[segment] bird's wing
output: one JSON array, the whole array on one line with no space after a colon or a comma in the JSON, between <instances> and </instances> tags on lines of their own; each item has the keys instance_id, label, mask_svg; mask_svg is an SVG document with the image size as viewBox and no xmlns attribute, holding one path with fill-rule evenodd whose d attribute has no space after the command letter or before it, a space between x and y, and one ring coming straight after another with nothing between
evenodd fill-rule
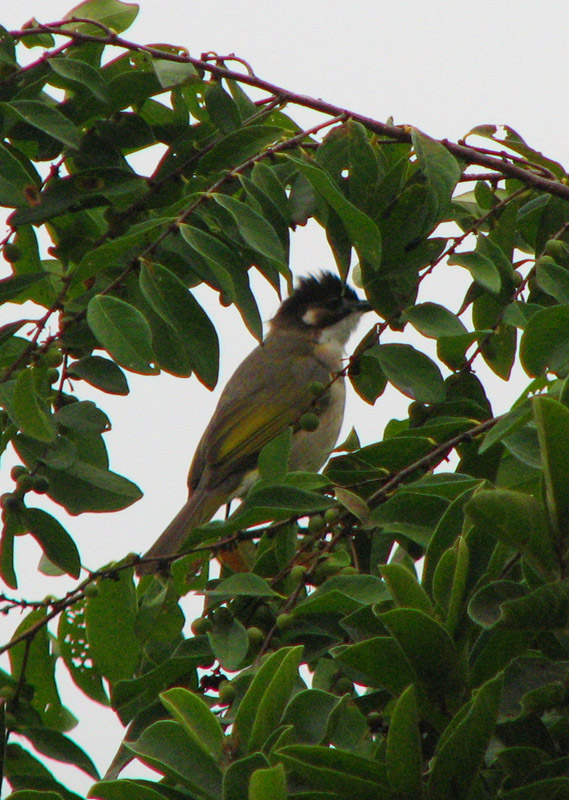
<instances>
[{"instance_id":1,"label":"bird's wing","mask_svg":"<svg viewBox=\"0 0 569 800\"><path fill-rule=\"evenodd\" d=\"M312 381L326 382L330 377L328 371L312 356L287 355L279 360L278 369L272 369L268 380L261 353L256 366L254 358L249 357L247 382L239 383L239 370L232 379L231 399L224 404L222 396L217 410L200 443L195 466L190 471L189 482L198 477L195 471L210 467L210 475L215 476L211 489L232 475L239 475L256 466L256 459L261 449L309 408L314 398L308 387ZM259 367L260 372L254 372L251 379L251 368Z\"/></svg>"}]
</instances>

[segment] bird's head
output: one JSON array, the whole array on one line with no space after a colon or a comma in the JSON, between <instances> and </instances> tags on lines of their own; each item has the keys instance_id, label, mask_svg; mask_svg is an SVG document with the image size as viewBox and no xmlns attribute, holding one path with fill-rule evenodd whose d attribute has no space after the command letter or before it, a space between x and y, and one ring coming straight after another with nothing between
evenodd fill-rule
<instances>
[{"instance_id":1,"label":"bird's head","mask_svg":"<svg viewBox=\"0 0 569 800\"><path fill-rule=\"evenodd\" d=\"M308 276L300 279L293 293L281 305L271 324L274 329L294 329L313 333L318 339L333 338L340 344L345 344L357 325L361 314L372 309L367 300L361 300L351 287L343 283L339 277L329 272L323 272L317 276Z\"/></svg>"}]
</instances>

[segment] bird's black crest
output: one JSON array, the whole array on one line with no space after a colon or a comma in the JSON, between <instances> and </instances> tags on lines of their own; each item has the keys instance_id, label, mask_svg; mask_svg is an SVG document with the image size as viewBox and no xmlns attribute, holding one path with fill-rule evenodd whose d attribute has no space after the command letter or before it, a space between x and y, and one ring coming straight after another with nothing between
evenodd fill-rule
<instances>
[{"instance_id":1,"label":"bird's black crest","mask_svg":"<svg viewBox=\"0 0 569 800\"><path fill-rule=\"evenodd\" d=\"M279 315L294 316L300 317L309 306L327 306L339 302L343 299L357 301L358 297L355 291L350 287L343 283L339 277L329 272L323 272L316 276L307 276L300 278L292 295L284 301L279 311Z\"/></svg>"}]
</instances>

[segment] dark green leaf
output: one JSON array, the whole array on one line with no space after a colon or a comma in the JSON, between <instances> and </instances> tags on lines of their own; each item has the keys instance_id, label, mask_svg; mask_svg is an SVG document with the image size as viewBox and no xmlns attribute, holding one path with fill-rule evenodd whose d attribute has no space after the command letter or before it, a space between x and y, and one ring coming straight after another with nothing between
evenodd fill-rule
<instances>
[{"instance_id":1,"label":"dark green leaf","mask_svg":"<svg viewBox=\"0 0 569 800\"><path fill-rule=\"evenodd\" d=\"M279 265L283 270L287 269L285 256L279 239L273 227L258 213L249 206L228 195L214 194L214 200L231 214L245 243L254 250L265 256Z\"/></svg>"},{"instance_id":2,"label":"dark green leaf","mask_svg":"<svg viewBox=\"0 0 569 800\"><path fill-rule=\"evenodd\" d=\"M185 731L205 753L216 759L221 758L224 741L223 731L217 718L210 710L206 702L197 695L181 687L177 687L168 690L160 696L162 702Z\"/></svg>"},{"instance_id":3,"label":"dark green leaf","mask_svg":"<svg viewBox=\"0 0 569 800\"><path fill-rule=\"evenodd\" d=\"M0 281L0 304L18 299L25 293L27 289L48 276L44 272L30 274L18 275L4 279ZM22 299L28 299L25 295Z\"/></svg>"},{"instance_id":4,"label":"dark green leaf","mask_svg":"<svg viewBox=\"0 0 569 800\"><path fill-rule=\"evenodd\" d=\"M214 588L207 590L206 594L213 596L222 596L233 597L237 596L266 597L279 597L278 593L271 589L266 581L259 576L253 573L244 572L235 574L217 584Z\"/></svg>"},{"instance_id":5,"label":"dark green leaf","mask_svg":"<svg viewBox=\"0 0 569 800\"><path fill-rule=\"evenodd\" d=\"M145 297L155 311L176 333L197 375L208 388L214 388L218 375L219 349L217 334L213 325L201 307L176 275L161 265L144 263L140 272L140 287Z\"/></svg>"},{"instance_id":6,"label":"dark green leaf","mask_svg":"<svg viewBox=\"0 0 569 800\"><path fill-rule=\"evenodd\" d=\"M26 529L36 540L49 560L64 572L75 578L79 576L81 567L80 556L74 541L61 524L51 515L40 509L26 508L23 518Z\"/></svg>"},{"instance_id":7,"label":"dark green leaf","mask_svg":"<svg viewBox=\"0 0 569 800\"><path fill-rule=\"evenodd\" d=\"M65 763L71 764L82 770L95 780L99 780L99 774L91 759L80 747L67 737L57 731L41 728L26 728L25 736L30 740L36 750L49 757Z\"/></svg>"},{"instance_id":8,"label":"dark green leaf","mask_svg":"<svg viewBox=\"0 0 569 800\"><path fill-rule=\"evenodd\" d=\"M108 99L107 87L105 82L98 71L88 64L79 60L67 57L65 58L50 58L47 62L54 72L68 81L72 84L76 84L75 89L80 91L83 86L91 92L95 98L104 103L106 103Z\"/></svg>"},{"instance_id":9,"label":"dark green leaf","mask_svg":"<svg viewBox=\"0 0 569 800\"><path fill-rule=\"evenodd\" d=\"M249 800L286 800L289 796L287 790L285 772L282 764L278 764L270 768L256 770L251 776L249 787Z\"/></svg>"},{"instance_id":10,"label":"dark green leaf","mask_svg":"<svg viewBox=\"0 0 569 800\"><path fill-rule=\"evenodd\" d=\"M16 381L14 389L13 410L16 420L24 433L42 442L53 442L57 436L53 418L49 411L46 401L37 393L34 372L30 367L21 372Z\"/></svg>"},{"instance_id":11,"label":"dark green leaf","mask_svg":"<svg viewBox=\"0 0 569 800\"><path fill-rule=\"evenodd\" d=\"M89 654L96 669L112 683L132 676L139 662L141 651L141 646L135 632L136 614L136 597L131 570L124 569L109 579L103 579L98 582L98 593L93 597L89 597L86 607L85 619L89 644Z\"/></svg>"},{"instance_id":12,"label":"dark green leaf","mask_svg":"<svg viewBox=\"0 0 569 800\"><path fill-rule=\"evenodd\" d=\"M125 395L129 393L128 383L126 377L120 368L112 361L99 356L88 356L69 365L68 371L73 377L77 376L93 386L105 392L120 395Z\"/></svg>"},{"instance_id":13,"label":"dark green leaf","mask_svg":"<svg viewBox=\"0 0 569 800\"><path fill-rule=\"evenodd\" d=\"M156 374L159 370L152 364L154 357L152 349L150 328L144 317L137 309L125 302L109 295L97 295L91 299L87 308L87 322L101 344L116 360L120 365L135 372L146 374Z\"/></svg>"},{"instance_id":14,"label":"dark green leaf","mask_svg":"<svg viewBox=\"0 0 569 800\"><path fill-rule=\"evenodd\" d=\"M561 541L566 541L569 530L569 408L550 397L536 397L533 401L534 415L538 433L546 492L546 501L554 536Z\"/></svg>"},{"instance_id":15,"label":"dark green leaf","mask_svg":"<svg viewBox=\"0 0 569 800\"><path fill-rule=\"evenodd\" d=\"M534 377L550 371L562 376L566 375L569 369L569 305L544 308L533 315L528 322L526 329L522 337L520 347L520 356L523 367L530 376Z\"/></svg>"},{"instance_id":16,"label":"dark green leaf","mask_svg":"<svg viewBox=\"0 0 569 800\"><path fill-rule=\"evenodd\" d=\"M438 338L442 336L449 336L460 335L466 333L466 328L457 316L443 306L430 302L418 304L403 312L401 320L410 322L416 329L425 336L432 338Z\"/></svg>"},{"instance_id":17,"label":"dark green leaf","mask_svg":"<svg viewBox=\"0 0 569 800\"><path fill-rule=\"evenodd\" d=\"M445 397L444 381L438 367L430 358L410 345L399 344L380 345L375 352L382 369L389 381L405 395L420 402L431 403L442 402Z\"/></svg>"},{"instance_id":18,"label":"dark green leaf","mask_svg":"<svg viewBox=\"0 0 569 800\"><path fill-rule=\"evenodd\" d=\"M76 126L65 116L61 112L45 103L34 100L15 100L0 104L6 113L10 114L47 134L72 149L78 149L80 144L80 137Z\"/></svg>"},{"instance_id":19,"label":"dark green leaf","mask_svg":"<svg viewBox=\"0 0 569 800\"><path fill-rule=\"evenodd\" d=\"M499 271L490 259L478 252L474 251L472 252L466 252L456 253L449 257L448 262L449 265L459 265L468 269L472 276L473 280L486 290L496 295L501 289L501 279Z\"/></svg>"},{"instance_id":20,"label":"dark green leaf","mask_svg":"<svg viewBox=\"0 0 569 800\"><path fill-rule=\"evenodd\" d=\"M421 745L415 687L411 685L402 694L398 699L393 711L387 739L386 760L386 766L389 783L393 790L405 797L420 799L423 795L422 786L422 762Z\"/></svg>"},{"instance_id":21,"label":"dark green leaf","mask_svg":"<svg viewBox=\"0 0 569 800\"><path fill-rule=\"evenodd\" d=\"M120 33L127 29L138 15L139 5L135 3L128 3L121 0L85 0L66 13L64 19L72 19L65 27L78 32L94 35L101 35L101 29L97 26L84 21L73 22L73 18L85 18L98 21Z\"/></svg>"},{"instance_id":22,"label":"dark green leaf","mask_svg":"<svg viewBox=\"0 0 569 800\"><path fill-rule=\"evenodd\" d=\"M213 653L224 669L234 671L238 669L246 655L249 647L249 642L246 629L239 620L233 618L228 622L218 623L214 619L212 629L208 636Z\"/></svg>"}]
</instances>

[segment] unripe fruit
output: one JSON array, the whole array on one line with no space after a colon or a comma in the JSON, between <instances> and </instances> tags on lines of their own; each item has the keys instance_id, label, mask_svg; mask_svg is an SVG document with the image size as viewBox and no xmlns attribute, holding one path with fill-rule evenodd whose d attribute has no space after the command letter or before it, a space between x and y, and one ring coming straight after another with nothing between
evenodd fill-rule
<instances>
[{"instance_id":1,"label":"unripe fruit","mask_svg":"<svg viewBox=\"0 0 569 800\"><path fill-rule=\"evenodd\" d=\"M19 512L24 509L24 505L21 499L15 495L10 493L2 495L1 503L3 508L7 511L15 512Z\"/></svg>"},{"instance_id":2,"label":"unripe fruit","mask_svg":"<svg viewBox=\"0 0 569 800\"><path fill-rule=\"evenodd\" d=\"M33 489L35 484L35 477L26 472L24 472L18 477L17 481L18 489L20 492L24 493Z\"/></svg>"},{"instance_id":3,"label":"unripe fruit","mask_svg":"<svg viewBox=\"0 0 569 800\"><path fill-rule=\"evenodd\" d=\"M8 703L15 699L16 693L16 688L8 685L4 685L0 690L0 699L1 699Z\"/></svg>"},{"instance_id":4,"label":"unripe fruit","mask_svg":"<svg viewBox=\"0 0 569 800\"><path fill-rule=\"evenodd\" d=\"M3 248L2 252L4 257L7 262L12 263L16 262L22 257L22 253L20 249L17 245L11 243L7 243Z\"/></svg>"},{"instance_id":5,"label":"unripe fruit","mask_svg":"<svg viewBox=\"0 0 569 800\"><path fill-rule=\"evenodd\" d=\"M265 638L265 634L259 627L252 626L247 629L247 634L250 646L259 646L263 642Z\"/></svg>"},{"instance_id":6,"label":"unripe fruit","mask_svg":"<svg viewBox=\"0 0 569 800\"><path fill-rule=\"evenodd\" d=\"M333 688L334 693L338 695L353 693L353 683L346 677L340 677L336 682Z\"/></svg>"},{"instance_id":7,"label":"unripe fruit","mask_svg":"<svg viewBox=\"0 0 569 800\"><path fill-rule=\"evenodd\" d=\"M294 565L291 569L290 573L290 577L293 582L297 584L301 583L304 579L307 570L305 566L301 565Z\"/></svg>"},{"instance_id":8,"label":"unripe fruit","mask_svg":"<svg viewBox=\"0 0 569 800\"><path fill-rule=\"evenodd\" d=\"M298 423L300 429L309 432L315 431L319 427L320 421L317 414L313 412L307 412L301 416Z\"/></svg>"},{"instance_id":9,"label":"unripe fruit","mask_svg":"<svg viewBox=\"0 0 569 800\"><path fill-rule=\"evenodd\" d=\"M315 534L320 533L326 528L326 524L321 514L316 514L309 518L308 529L310 532Z\"/></svg>"},{"instance_id":10,"label":"unripe fruit","mask_svg":"<svg viewBox=\"0 0 569 800\"><path fill-rule=\"evenodd\" d=\"M376 732L380 731L383 723L383 719L381 714L376 711L372 711L367 714L366 719L367 724L371 732Z\"/></svg>"},{"instance_id":11,"label":"unripe fruit","mask_svg":"<svg viewBox=\"0 0 569 800\"><path fill-rule=\"evenodd\" d=\"M232 622L233 618L228 608L224 607L220 607L213 612L212 617L213 621L216 625L223 626L229 626Z\"/></svg>"},{"instance_id":12,"label":"unripe fruit","mask_svg":"<svg viewBox=\"0 0 569 800\"><path fill-rule=\"evenodd\" d=\"M193 620L190 627L193 634L195 636L203 635L210 631L212 627L210 620L202 616L197 618Z\"/></svg>"},{"instance_id":13,"label":"unripe fruit","mask_svg":"<svg viewBox=\"0 0 569 800\"><path fill-rule=\"evenodd\" d=\"M48 382L50 385L56 382L59 378L59 370L54 367L49 367L47 370L46 375Z\"/></svg>"},{"instance_id":14,"label":"unripe fruit","mask_svg":"<svg viewBox=\"0 0 569 800\"><path fill-rule=\"evenodd\" d=\"M324 519L327 524L332 524L336 522L339 518L340 514L339 509L334 507L327 509L324 513Z\"/></svg>"},{"instance_id":15,"label":"unripe fruit","mask_svg":"<svg viewBox=\"0 0 569 800\"><path fill-rule=\"evenodd\" d=\"M551 239L546 242L544 249L545 253L550 256L554 258L562 258L567 255L567 252L564 245L562 241L558 239Z\"/></svg>"},{"instance_id":16,"label":"unripe fruit","mask_svg":"<svg viewBox=\"0 0 569 800\"><path fill-rule=\"evenodd\" d=\"M21 477L19 476L27 475L28 471L26 467L22 465L15 465L11 470L10 475L12 480L16 481Z\"/></svg>"},{"instance_id":17,"label":"unripe fruit","mask_svg":"<svg viewBox=\"0 0 569 800\"><path fill-rule=\"evenodd\" d=\"M63 360L63 356L59 348L55 347L50 347L47 351L44 356L45 364L49 367L58 367L62 364Z\"/></svg>"},{"instance_id":18,"label":"unripe fruit","mask_svg":"<svg viewBox=\"0 0 569 800\"><path fill-rule=\"evenodd\" d=\"M49 482L47 478L43 476L33 476L33 491L42 494L47 492L49 488Z\"/></svg>"},{"instance_id":19,"label":"unripe fruit","mask_svg":"<svg viewBox=\"0 0 569 800\"><path fill-rule=\"evenodd\" d=\"M228 681L222 681L219 687L219 705L229 705L234 700L236 693L234 686Z\"/></svg>"},{"instance_id":20,"label":"unripe fruit","mask_svg":"<svg viewBox=\"0 0 569 800\"><path fill-rule=\"evenodd\" d=\"M295 619L293 614L287 613L282 613L277 616L276 621L276 625L279 630L285 630L293 626Z\"/></svg>"},{"instance_id":21,"label":"unripe fruit","mask_svg":"<svg viewBox=\"0 0 569 800\"><path fill-rule=\"evenodd\" d=\"M309 391L313 396L318 397L322 395L326 390L326 386L322 382L318 381L312 381L309 386Z\"/></svg>"}]
</instances>

